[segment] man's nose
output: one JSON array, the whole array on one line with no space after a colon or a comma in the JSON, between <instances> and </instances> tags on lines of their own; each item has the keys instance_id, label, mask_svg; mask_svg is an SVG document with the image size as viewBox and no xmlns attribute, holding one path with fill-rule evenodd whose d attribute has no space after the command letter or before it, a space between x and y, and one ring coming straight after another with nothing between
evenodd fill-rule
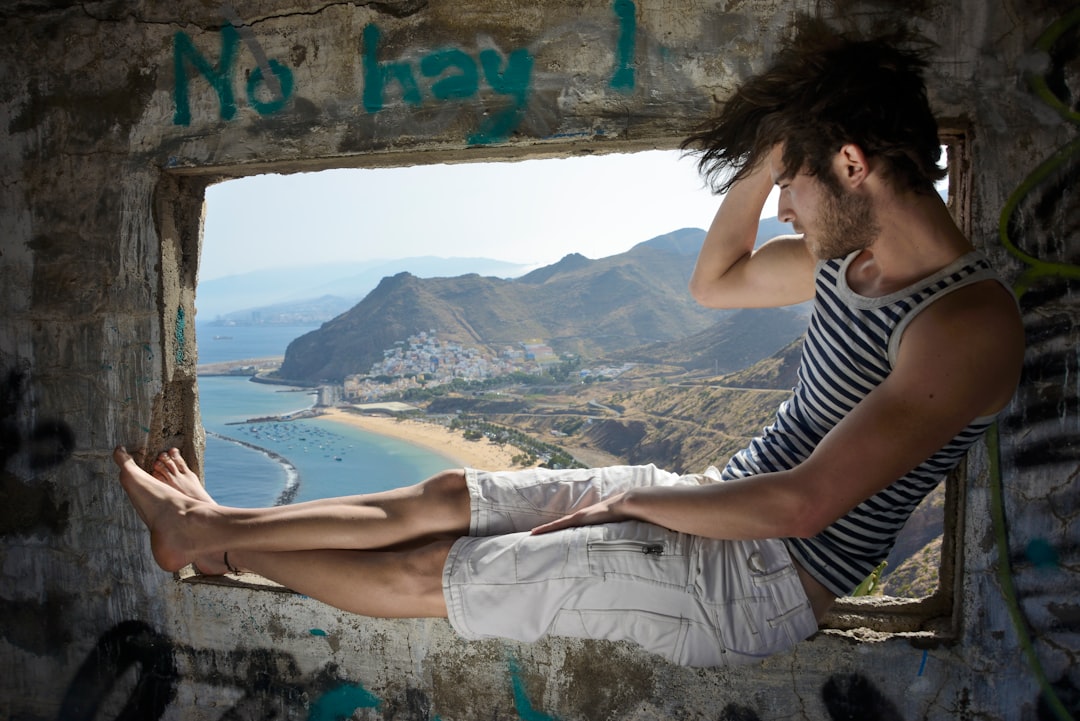
<instances>
[{"instance_id":1,"label":"man's nose","mask_svg":"<svg viewBox=\"0 0 1080 721\"><path fill-rule=\"evenodd\" d=\"M786 192L782 192L778 201L777 212L778 220L783 223L794 223L795 215L791 206L788 201Z\"/></svg>"}]
</instances>

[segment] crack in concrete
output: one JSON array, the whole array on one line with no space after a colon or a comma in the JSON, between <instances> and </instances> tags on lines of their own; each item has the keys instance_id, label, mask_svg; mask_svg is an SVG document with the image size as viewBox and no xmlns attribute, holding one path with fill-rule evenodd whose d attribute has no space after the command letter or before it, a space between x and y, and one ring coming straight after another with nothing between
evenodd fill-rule
<instances>
[{"instance_id":1,"label":"crack in concrete","mask_svg":"<svg viewBox=\"0 0 1080 721\"><path fill-rule=\"evenodd\" d=\"M74 3L68 8L60 8L52 13L46 12L36 13L35 16L61 15L70 8L77 6L86 17L96 22L107 23L120 23L133 22L141 25L186 26L193 26L207 32L216 31L227 25L251 28L263 23L282 19L317 16L330 9L342 6L369 7L378 12L396 18L405 18L416 14L428 6L428 0L361 0L339 0L332 2L327 2L310 9L264 15L236 23L223 13L223 22L219 24L203 24L177 18L160 20L137 16L133 11L113 16L96 14L88 7L88 3ZM0 10L0 18L17 18L25 16L12 12Z\"/></svg>"}]
</instances>

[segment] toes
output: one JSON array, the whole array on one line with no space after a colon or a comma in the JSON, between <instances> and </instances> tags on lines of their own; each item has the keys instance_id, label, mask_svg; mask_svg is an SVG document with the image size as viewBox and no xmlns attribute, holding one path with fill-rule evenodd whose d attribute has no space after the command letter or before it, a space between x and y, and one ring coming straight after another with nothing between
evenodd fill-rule
<instances>
[{"instance_id":1,"label":"toes","mask_svg":"<svg viewBox=\"0 0 1080 721\"><path fill-rule=\"evenodd\" d=\"M122 467L128 462L134 462L137 466L141 464L145 458L145 449L141 448L136 449L130 453L124 445L119 445L114 448L112 456L114 461L117 465Z\"/></svg>"},{"instance_id":2,"label":"toes","mask_svg":"<svg viewBox=\"0 0 1080 721\"><path fill-rule=\"evenodd\" d=\"M160 467L164 472L174 476L180 474L180 470L178 468L174 457L167 452L162 452L158 457L155 463L155 467Z\"/></svg>"},{"instance_id":3,"label":"toes","mask_svg":"<svg viewBox=\"0 0 1080 721\"><path fill-rule=\"evenodd\" d=\"M168 476L171 475L171 470L168 466L168 457L163 453L156 458L153 465L153 475L160 480L168 481Z\"/></svg>"},{"instance_id":4,"label":"toes","mask_svg":"<svg viewBox=\"0 0 1080 721\"><path fill-rule=\"evenodd\" d=\"M123 467L128 462L133 460L130 454L129 454L124 446L117 446L114 450L112 455L113 459L117 466Z\"/></svg>"},{"instance_id":5,"label":"toes","mask_svg":"<svg viewBox=\"0 0 1080 721\"><path fill-rule=\"evenodd\" d=\"M190 472L190 470L178 449L174 447L168 451L168 456L180 473L186 474Z\"/></svg>"}]
</instances>

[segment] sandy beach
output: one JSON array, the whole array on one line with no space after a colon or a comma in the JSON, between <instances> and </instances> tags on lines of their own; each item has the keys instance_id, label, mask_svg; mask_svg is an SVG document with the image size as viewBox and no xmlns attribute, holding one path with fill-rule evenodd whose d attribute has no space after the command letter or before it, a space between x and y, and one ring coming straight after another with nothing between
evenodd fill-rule
<instances>
[{"instance_id":1,"label":"sandy beach","mask_svg":"<svg viewBox=\"0 0 1080 721\"><path fill-rule=\"evenodd\" d=\"M512 463L511 458L520 451L510 445L500 446L486 438L475 441L465 440L459 432L453 432L438 424L408 419L402 420L384 416L362 415L334 409L325 410L321 418L342 423L367 431L405 441L431 450L453 459L458 465L486 470L509 469L519 467Z\"/></svg>"}]
</instances>

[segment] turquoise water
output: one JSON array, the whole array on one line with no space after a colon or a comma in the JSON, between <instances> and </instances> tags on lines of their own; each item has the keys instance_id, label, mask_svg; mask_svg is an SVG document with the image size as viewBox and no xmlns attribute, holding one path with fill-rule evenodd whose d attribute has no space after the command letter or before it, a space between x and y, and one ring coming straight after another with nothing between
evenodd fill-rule
<instances>
[{"instance_id":1,"label":"turquoise water","mask_svg":"<svg viewBox=\"0 0 1080 721\"><path fill-rule=\"evenodd\" d=\"M455 464L449 459L413 445L322 419L285 422L244 423L247 419L283 414L310 407L315 402L311 391L254 383L244 377L199 377L200 412L207 435L205 470L207 490L222 504L244 507L255 507L389 489L417 481ZM280 327L215 328L199 327L200 363L282 355L289 341L311 328L298 327L284 333ZM229 341L209 341L212 352L204 349L212 335L226 333L233 337Z\"/></svg>"}]
</instances>

